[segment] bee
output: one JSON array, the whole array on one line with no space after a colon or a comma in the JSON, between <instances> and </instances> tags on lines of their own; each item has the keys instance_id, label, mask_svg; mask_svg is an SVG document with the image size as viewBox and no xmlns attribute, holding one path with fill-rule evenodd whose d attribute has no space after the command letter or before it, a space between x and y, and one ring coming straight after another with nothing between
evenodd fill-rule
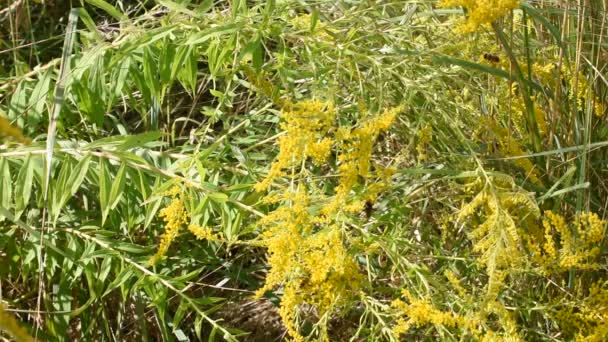
<instances>
[{"instance_id":1,"label":"bee","mask_svg":"<svg viewBox=\"0 0 608 342\"><path fill-rule=\"evenodd\" d=\"M374 207L373 203L371 201L367 200L365 203L364 211L365 213L366 218L368 218L369 219L373 213Z\"/></svg>"},{"instance_id":2,"label":"bee","mask_svg":"<svg viewBox=\"0 0 608 342\"><path fill-rule=\"evenodd\" d=\"M489 53L484 53L483 58L488 61L494 63L498 63L500 62L500 58L496 55Z\"/></svg>"}]
</instances>

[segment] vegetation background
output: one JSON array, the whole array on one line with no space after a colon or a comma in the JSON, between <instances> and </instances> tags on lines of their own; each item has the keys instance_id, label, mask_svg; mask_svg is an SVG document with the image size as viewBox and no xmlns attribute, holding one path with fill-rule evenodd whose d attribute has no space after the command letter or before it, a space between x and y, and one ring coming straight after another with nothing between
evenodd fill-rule
<instances>
[{"instance_id":1,"label":"vegetation background","mask_svg":"<svg viewBox=\"0 0 608 342\"><path fill-rule=\"evenodd\" d=\"M604 341L608 339L608 286L605 232L608 191L606 95L608 55L606 1L428 0L409 1L325 0L220 1L208 0L0 0L0 339L64 341L311 340L351 341L486 340L573 340Z\"/></svg>"}]
</instances>

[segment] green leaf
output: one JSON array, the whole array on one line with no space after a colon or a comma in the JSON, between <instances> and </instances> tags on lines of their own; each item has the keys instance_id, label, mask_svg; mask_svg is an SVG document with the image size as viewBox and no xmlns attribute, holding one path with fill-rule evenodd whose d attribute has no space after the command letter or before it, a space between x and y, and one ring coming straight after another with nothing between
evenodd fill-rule
<instances>
[{"instance_id":1,"label":"green leaf","mask_svg":"<svg viewBox=\"0 0 608 342\"><path fill-rule=\"evenodd\" d=\"M134 274L133 270L130 268L124 268L119 274L115 276L113 281L107 286L105 291L102 295L102 297L104 297L123 284L133 276Z\"/></svg>"},{"instance_id":2,"label":"green leaf","mask_svg":"<svg viewBox=\"0 0 608 342\"><path fill-rule=\"evenodd\" d=\"M87 150L97 149L112 150L112 149L125 151L137 147L144 147L149 143L160 139L162 135L159 131L151 131L135 135L113 136L96 140L84 146Z\"/></svg>"},{"instance_id":3,"label":"green leaf","mask_svg":"<svg viewBox=\"0 0 608 342\"><path fill-rule=\"evenodd\" d=\"M103 0L84 0L88 3L103 10L114 18L119 21L122 21L128 19L128 17L115 7Z\"/></svg>"},{"instance_id":4,"label":"green leaf","mask_svg":"<svg viewBox=\"0 0 608 342\"><path fill-rule=\"evenodd\" d=\"M115 208L119 202L123 192L124 188L125 180L126 176L125 178L126 163L122 163L114 179L109 196L108 201L110 211Z\"/></svg>"},{"instance_id":5,"label":"green leaf","mask_svg":"<svg viewBox=\"0 0 608 342\"><path fill-rule=\"evenodd\" d=\"M12 181L8 159L0 157L0 207L7 208L11 208L12 188ZM0 222L4 220L5 217L0 213Z\"/></svg>"},{"instance_id":6,"label":"green leaf","mask_svg":"<svg viewBox=\"0 0 608 342\"><path fill-rule=\"evenodd\" d=\"M101 35L97 29L97 27L94 21L91 17L89 13L83 8L78 8L78 15L81 20L85 25L89 31L95 35L95 37L98 41L103 39Z\"/></svg>"},{"instance_id":7,"label":"green leaf","mask_svg":"<svg viewBox=\"0 0 608 342\"><path fill-rule=\"evenodd\" d=\"M68 181L68 185L70 186L70 194L73 196L78 190L87 174L91 159L91 155L88 155L81 159L78 163L73 170Z\"/></svg>"},{"instance_id":8,"label":"green leaf","mask_svg":"<svg viewBox=\"0 0 608 342\"><path fill-rule=\"evenodd\" d=\"M112 269L112 258L108 257L104 259L103 260L101 266L99 267L97 279L99 283L104 283L105 281Z\"/></svg>"},{"instance_id":9,"label":"green leaf","mask_svg":"<svg viewBox=\"0 0 608 342\"><path fill-rule=\"evenodd\" d=\"M8 107L8 120L16 120L16 126L23 127L24 122L21 114L27 112L28 106L28 101L29 95L26 86L25 82L20 82L14 92L10 100L10 103Z\"/></svg>"},{"instance_id":10,"label":"green leaf","mask_svg":"<svg viewBox=\"0 0 608 342\"><path fill-rule=\"evenodd\" d=\"M62 282L59 284L53 284L51 288L51 297L48 304L55 311L61 313L52 315L52 320L47 321L50 329L56 336L61 336L68 328L73 299L71 288L66 282Z\"/></svg>"},{"instance_id":11,"label":"green leaf","mask_svg":"<svg viewBox=\"0 0 608 342\"><path fill-rule=\"evenodd\" d=\"M27 206L29 202L32 190L32 184L34 172L34 168L31 162L32 157L28 154L18 174L15 189L15 217L19 218L23 211Z\"/></svg>"},{"instance_id":12,"label":"green leaf","mask_svg":"<svg viewBox=\"0 0 608 342\"><path fill-rule=\"evenodd\" d=\"M49 70L43 73L42 73L36 85L31 94L29 101L29 106L32 111L30 115L28 115L28 127L35 127L37 123L42 119L48 95L50 92L50 86L51 80L52 70Z\"/></svg>"},{"instance_id":13,"label":"green leaf","mask_svg":"<svg viewBox=\"0 0 608 342\"><path fill-rule=\"evenodd\" d=\"M123 59L117 71L117 75L115 78L115 83L113 88L115 97L119 97L122 93L124 87L128 76L131 62L131 58L128 57Z\"/></svg>"},{"instance_id":14,"label":"green leaf","mask_svg":"<svg viewBox=\"0 0 608 342\"><path fill-rule=\"evenodd\" d=\"M44 185L43 197L46 202L50 188L51 175L57 131L57 122L64 103L64 96L66 84L68 78L72 53L77 25L78 17L78 9L72 9L69 14L68 23L66 30L59 73L54 92L53 106L48 126L47 134Z\"/></svg>"},{"instance_id":15,"label":"green leaf","mask_svg":"<svg viewBox=\"0 0 608 342\"><path fill-rule=\"evenodd\" d=\"M175 55L174 61L172 61L169 79L173 80L177 77L180 71L184 69L184 64L188 58L191 53L192 53L193 47L188 45L184 45L186 46L181 46L177 48Z\"/></svg>"},{"instance_id":16,"label":"green leaf","mask_svg":"<svg viewBox=\"0 0 608 342\"><path fill-rule=\"evenodd\" d=\"M433 57L434 61L441 64L445 64L456 65L469 69L476 70L490 74L499 77L513 81L518 80L508 72L504 70L473 62L461 59L451 57L443 55L437 55ZM550 97L552 93L545 90L542 85L541 85L536 82L530 82L527 80L523 80L527 85L540 92L545 93Z\"/></svg>"},{"instance_id":17,"label":"green leaf","mask_svg":"<svg viewBox=\"0 0 608 342\"><path fill-rule=\"evenodd\" d=\"M214 37L220 37L223 35L236 32L242 28L242 23L236 22L216 26L192 35L186 42L187 45L195 45L203 43Z\"/></svg>"},{"instance_id":18,"label":"green leaf","mask_svg":"<svg viewBox=\"0 0 608 342\"><path fill-rule=\"evenodd\" d=\"M179 306L174 315L173 322L174 329L175 329L180 326L179 325L190 307L188 301L182 299L180 302Z\"/></svg>"},{"instance_id":19,"label":"green leaf","mask_svg":"<svg viewBox=\"0 0 608 342\"><path fill-rule=\"evenodd\" d=\"M102 227L109 212L109 198L111 190L111 181L108 168L108 163L105 159L101 158L99 162L99 181L100 201L100 205L102 213Z\"/></svg>"},{"instance_id":20,"label":"green leaf","mask_svg":"<svg viewBox=\"0 0 608 342\"><path fill-rule=\"evenodd\" d=\"M214 0L203 0L200 4L196 9L196 11L199 15L203 15L204 14L210 9L214 6Z\"/></svg>"},{"instance_id":21,"label":"green leaf","mask_svg":"<svg viewBox=\"0 0 608 342\"><path fill-rule=\"evenodd\" d=\"M210 200L215 202L218 203L225 203L228 199L229 198L226 194L218 192L213 192L215 193L209 193L208 196Z\"/></svg>"},{"instance_id":22,"label":"green leaf","mask_svg":"<svg viewBox=\"0 0 608 342\"><path fill-rule=\"evenodd\" d=\"M197 85L198 67L198 62L199 56L196 48L190 46L189 52L185 60L183 68L180 69L178 76L178 80L183 84L185 88L189 89L193 94L196 92Z\"/></svg>"},{"instance_id":23,"label":"green leaf","mask_svg":"<svg viewBox=\"0 0 608 342\"><path fill-rule=\"evenodd\" d=\"M150 248L137 245L125 242L119 242L113 247L117 250L128 253L133 254L146 254L150 252Z\"/></svg>"},{"instance_id":24,"label":"green leaf","mask_svg":"<svg viewBox=\"0 0 608 342\"><path fill-rule=\"evenodd\" d=\"M150 89L153 96L159 99L160 93L159 74L158 70L157 57L151 46L144 49L143 60L143 73L146 84Z\"/></svg>"},{"instance_id":25,"label":"green leaf","mask_svg":"<svg viewBox=\"0 0 608 342\"><path fill-rule=\"evenodd\" d=\"M185 14L192 17L200 17L200 14L195 12L195 11L189 9L185 6L179 3L173 2L175 1L163 0L157 0L158 3L163 6L167 8L173 12L184 14Z\"/></svg>"},{"instance_id":26,"label":"green leaf","mask_svg":"<svg viewBox=\"0 0 608 342\"><path fill-rule=\"evenodd\" d=\"M246 45L241 54L240 59L241 60L245 59L250 54L253 67L257 74L259 74L263 65L263 51L261 41L259 35L254 39Z\"/></svg>"},{"instance_id":27,"label":"green leaf","mask_svg":"<svg viewBox=\"0 0 608 342\"><path fill-rule=\"evenodd\" d=\"M559 28L554 25L548 20L536 9L529 4L525 2L523 2L520 7L525 12L536 20L540 21L549 31L553 36L557 44L558 45L567 48L567 46L563 44L562 37L561 33Z\"/></svg>"},{"instance_id":28,"label":"green leaf","mask_svg":"<svg viewBox=\"0 0 608 342\"><path fill-rule=\"evenodd\" d=\"M176 46L172 43L171 43L170 39L166 39L163 47L160 53L159 60L159 72L161 84L168 85L173 79L172 75L174 75L172 68L173 69L174 64L182 64L176 57Z\"/></svg>"}]
</instances>

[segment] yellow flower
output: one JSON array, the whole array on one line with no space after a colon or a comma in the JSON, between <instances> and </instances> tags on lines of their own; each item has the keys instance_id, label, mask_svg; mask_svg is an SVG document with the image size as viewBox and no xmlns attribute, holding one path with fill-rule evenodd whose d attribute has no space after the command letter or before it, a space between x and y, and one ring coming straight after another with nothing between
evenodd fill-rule
<instances>
[{"instance_id":1,"label":"yellow flower","mask_svg":"<svg viewBox=\"0 0 608 342\"><path fill-rule=\"evenodd\" d=\"M327 28L327 24L323 22L318 21L315 26L313 31L312 28L312 18L310 14L301 14L290 19L289 22L295 30L300 31L310 32L311 38L316 38L320 40L326 40L331 39L331 35L326 32Z\"/></svg>"},{"instance_id":2,"label":"yellow flower","mask_svg":"<svg viewBox=\"0 0 608 342\"><path fill-rule=\"evenodd\" d=\"M353 129L349 132L345 129L338 129L336 136L340 150L338 157L339 184L336 188L336 194L332 200L322 210L322 216L328 217L338 211L347 200L353 187L357 184L359 176L365 178L369 176L370 172L370 162L374 144L380 134L391 126L399 113L403 111L403 107L399 106L384 111L384 112L364 122L360 127ZM391 176L383 175L381 177L387 180Z\"/></svg>"},{"instance_id":3,"label":"yellow flower","mask_svg":"<svg viewBox=\"0 0 608 342\"><path fill-rule=\"evenodd\" d=\"M182 226L185 225L189 217L187 213L180 195L180 188L176 186L167 192L167 194L173 196L172 200L168 206L162 209L159 213L159 217L163 218L165 222L165 230L162 236L157 252L148 262L149 265L153 265L161 259L167 252L172 242L177 236Z\"/></svg>"},{"instance_id":4,"label":"yellow flower","mask_svg":"<svg viewBox=\"0 0 608 342\"><path fill-rule=\"evenodd\" d=\"M442 0L439 5L439 7L447 8L452 7L464 7L467 12L467 21L459 27L459 30L464 33L472 32L478 29L478 26L487 25L508 14L513 10L519 7L520 3L520 0Z\"/></svg>"},{"instance_id":5,"label":"yellow flower","mask_svg":"<svg viewBox=\"0 0 608 342\"><path fill-rule=\"evenodd\" d=\"M304 304L314 307L319 317L330 315L337 308L348 303L357 295L364 278L360 272L352 250L347 247L349 235L344 233L338 224L339 213L348 214L361 212L367 201L375 200L381 191L387 187L396 170L373 165L372 160L373 145L381 133L389 128L402 108L398 107L387 110L364 121L354 127L334 127L336 112L331 103L310 100L284 105L280 127L285 132L278 140L279 152L271 166L267 176L254 187L258 191L265 191L274 186L280 189L263 198L263 203L280 205L257 223L264 229L259 237L267 251L267 261L269 268L264 285L256 291L257 298L273 288L282 287L283 291L279 312L288 333L295 340L303 339L298 328L298 317L299 307ZM324 165L335 148L338 178L335 195L329 198L317 190L314 177L308 177L307 163L311 162L326 169L332 165ZM351 193L360 178L371 179L377 182L366 182L361 195L354 198ZM283 177L290 182L287 184L273 181Z\"/></svg>"},{"instance_id":6,"label":"yellow flower","mask_svg":"<svg viewBox=\"0 0 608 342\"><path fill-rule=\"evenodd\" d=\"M417 159L422 162L428 158L427 151L427 144L431 141L432 137L432 126L428 124L418 130L418 142L416 146L416 150L418 154Z\"/></svg>"},{"instance_id":7,"label":"yellow flower","mask_svg":"<svg viewBox=\"0 0 608 342\"><path fill-rule=\"evenodd\" d=\"M214 233L212 229L208 227L203 227L198 225L192 224L188 225L188 229L191 233L195 235L198 240L204 240L213 241L220 240L222 236L218 233Z\"/></svg>"},{"instance_id":8,"label":"yellow flower","mask_svg":"<svg viewBox=\"0 0 608 342\"><path fill-rule=\"evenodd\" d=\"M399 299L394 300L391 304L392 307L398 310L401 317L407 317L407 321L403 318L399 318L396 325L393 328L393 333L397 339L408 331L412 327L420 327L429 324L451 328L464 325L464 318L460 316L450 313L441 311L437 309L426 299L418 299L411 295L407 290L403 289L401 294L409 300L409 304Z\"/></svg>"},{"instance_id":9,"label":"yellow flower","mask_svg":"<svg viewBox=\"0 0 608 342\"><path fill-rule=\"evenodd\" d=\"M325 136L333 124L336 114L332 103L315 100L309 100L285 105L281 114L283 121L279 126L287 133L278 138L279 152L266 177L255 185L254 189L258 192L268 190L273 180L284 176L286 169L299 165L310 157L316 165L320 165L326 161L330 154L333 141Z\"/></svg>"},{"instance_id":10,"label":"yellow flower","mask_svg":"<svg viewBox=\"0 0 608 342\"><path fill-rule=\"evenodd\" d=\"M587 270L598 268L597 258L600 252L598 247L601 243L604 237L606 222L602 220L595 213L582 213L575 217L571 225L568 225L564 217L551 211L546 211L542 222L545 229L544 238L544 242L537 243L531 242L534 245L532 249L543 252L535 259L539 264L545 274L557 273L573 269ZM560 244L555 244L557 240Z\"/></svg>"}]
</instances>

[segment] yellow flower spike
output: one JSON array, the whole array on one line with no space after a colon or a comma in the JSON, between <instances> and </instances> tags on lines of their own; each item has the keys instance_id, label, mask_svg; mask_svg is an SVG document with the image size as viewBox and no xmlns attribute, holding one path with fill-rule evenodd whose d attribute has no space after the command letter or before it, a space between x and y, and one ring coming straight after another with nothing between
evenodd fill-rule
<instances>
[{"instance_id":1,"label":"yellow flower spike","mask_svg":"<svg viewBox=\"0 0 608 342\"><path fill-rule=\"evenodd\" d=\"M309 158L317 165L323 164L329 157L333 140L325 136L334 124L336 113L332 103L315 100L309 100L285 105L281 114L282 120L280 127L287 133L278 138L279 153L272 164L266 177L255 185L254 189L259 192L268 190L274 180L285 175L285 170L291 167L297 166Z\"/></svg>"},{"instance_id":2,"label":"yellow flower spike","mask_svg":"<svg viewBox=\"0 0 608 342\"><path fill-rule=\"evenodd\" d=\"M467 21L458 28L458 30L464 33L469 33L477 30L479 26L488 25L500 18L510 13L520 5L520 0L443 0L439 3L439 7L445 8L456 7L464 7L467 11Z\"/></svg>"},{"instance_id":3,"label":"yellow flower spike","mask_svg":"<svg viewBox=\"0 0 608 342\"><path fill-rule=\"evenodd\" d=\"M535 258L541 268L543 273L548 275L554 273L564 272L571 269L590 270L597 269L599 266L597 259L600 253L598 246L603 239L606 223L593 213L581 213L568 225L564 217L551 211L545 211L542 222L545 229L544 242L536 243L532 242L534 250L542 249L543 255L539 258Z\"/></svg>"},{"instance_id":4,"label":"yellow flower spike","mask_svg":"<svg viewBox=\"0 0 608 342\"><path fill-rule=\"evenodd\" d=\"M428 158L427 151L427 146L432 138L432 125L426 124L425 126L419 129L418 134L418 142L416 146L416 150L418 154L417 159L422 162Z\"/></svg>"},{"instance_id":5,"label":"yellow flower spike","mask_svg":"<svg viewBox=\"0 0 608 342\"><path fill-rule=\"evenodd\" d=\"M184 206L183 201L180 197L180 188L176 186L167 191L166 195L171 196L172 200L168 206L160 210L159 215L165 221L165 230L161 238L158 249L155 255L148 261L148 265L153 265L161 259L167 253L172 242L177 236L181 227L187 223L189 216Z\"/></svg>"},{"instance_id":6,"label":"yellow flower spike","mask_svg":"<svg viewBox=\"0 0 608 342\"><path fill-rule=\"evenodd\" d=\"M195 235L198 240L201 240L216 241L221 239L221 235L218 233L214 233L212 229L208 227L204 227L197 225L193 224L189 224L188 229L193 235Z\"/></svg>"},{"instance_id":7,"label":"yellow flower spike","mask_svg":"<svg viewBox=\"0 0 608 342\"><path fill-rule=\"evenodd\" d=\"M437 309L426 299L417 299L406 290L402 289L402 296L408 299L409 305L400 299L394 300L390 305L397 310L400 317L397 321L397 323L393 328L393 334L397 339L408 331L412 327L420 327L429 324L451 328L464 326L465 322L464 318L455 314L441 311ZM407 317L407 322L403 317Z\"/></svg>"},{"instance_id":8,"label":"yellow flower spike","mask_svg":"<svg viewBox=\"0 0 608 342\"><path fill-rule=\"evenodd\" d=\"M274 185L274 180L284 177L290 182L289 186L281 187L262 201L267 204L281 204L258 222L263 228L260 238L267 250L267 261L269 268L264 285L255 293L258 298L268 291L280 286L284 289L279 312L290 337L297 340L303 339L297 327L297 315L300 305L305 304L314 307L320 317L329 314L338 307L346 304L357 295L364 277L360 274L359 267L347 245L340 227L335 224L337 213L361 212L367 198L375 198L389 183L396 170L371 165L373 145L381 133L389 128L402 108L398 107L387 110L364 121L357 127L334 127L336 112L331 103L313 100L285 104L281 114L282 120L280 127L286 133L277 140L279 152L266 177L255 186L256 191L266 191ZM302 173L296 170L306 170L308 163L324 165L335 148L339 183L336 187L336 194L329 199L322 195L311 197L312 190L302 178ZM378 183L366 184L364 193L358 198L352 199L352 189L357 185L359 178L378 179ZM322 204L320 208L315 202L320 199Z\"/></svg>"}]
</instances>

